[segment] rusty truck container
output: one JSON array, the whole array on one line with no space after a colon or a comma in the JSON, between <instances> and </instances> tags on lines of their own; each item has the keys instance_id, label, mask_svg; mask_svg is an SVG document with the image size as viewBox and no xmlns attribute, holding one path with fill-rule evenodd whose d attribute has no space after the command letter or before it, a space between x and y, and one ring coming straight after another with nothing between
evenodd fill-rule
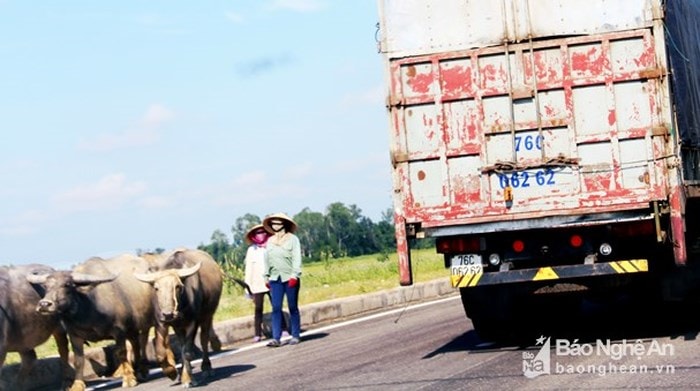
<instances>
[{"instance_id":1,"label":"rusty truck container","mask_svg":"<svg viewBox=\"0 0 700 391\"><path fill-rule=\"evenodd\" d=\"M693 204L697 197L700 132L699 56L698 49L700 2L648 0L506 0L492 1L456 0L379 0L379 48L385 64L396 234L401 285L412 285L410 243L413 238L434 238L454 287L460 288L465 308L477 329L494 328L494 305L483 303L496 292L505 292L516 286L530 292L567 281L586 289L618 285L637 276L676 271L688 265L688 224L698 217ZM480 287L490 287L490 294L480 293Z\"/></svg>"}]
</instances>

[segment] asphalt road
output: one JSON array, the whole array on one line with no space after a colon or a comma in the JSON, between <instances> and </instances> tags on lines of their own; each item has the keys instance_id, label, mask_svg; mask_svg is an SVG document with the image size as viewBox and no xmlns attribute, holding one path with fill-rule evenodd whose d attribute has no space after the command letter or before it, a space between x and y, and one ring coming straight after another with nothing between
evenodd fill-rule
<instances>
[{"instance_id":1,"label":"asphalt road","mask_svg":"<svg viewBox=\"0 0 700 391\"><path fill-rule=\"evenodd\" d=\"M508 343L496 344L480 340L465 317L458 296L442 299L315 329L304 330L300 345L269 348L263 343L236 345L213 358L214 376L201 382L199 388L213 390L472 390L534 389L541 390L576 389L700 389L700 345L696 338L700 325L697 306L680 308L624 300L604 306L588 303L554 311L545 305L522 322L530 331L521 338ZM172 390L181 387L155 370L151 379L134 390ZM120 388L120 382L95 381L88 384L94 390ZM545 342L549 336L550 350L542 350L536 341ZM532 378L524 376L524 368L530 368ZM197 360L195 376L199 376L199 364ZM549 374L544 370L548 360Z\"/></svg>"}]
</instances>

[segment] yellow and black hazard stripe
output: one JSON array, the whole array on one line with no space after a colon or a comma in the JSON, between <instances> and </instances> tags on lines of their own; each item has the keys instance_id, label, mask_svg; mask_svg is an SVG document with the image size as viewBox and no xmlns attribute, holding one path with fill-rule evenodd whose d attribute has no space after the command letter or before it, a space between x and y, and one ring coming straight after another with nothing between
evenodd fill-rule
<instances>
[{"instance_id":1,"label":"yellow and black hazard stripe","mask_svg":"<svg viewBox=\"0 0 700 391\"><path fill-rule=\"evenodd\" d=\"M635 259L601 263L578 265L552 266L530 269L515 270L500 272L481 273L461 275L451 275L452 287L469 287L517 282L540 281L617 274L648 272L648 261L645 259Z\"/></svg>"},{"instance_id":2,"label":"yellow and black hazard stripe","mask_svg":"<svg viewBox=\"0 0 700 391\"><path fill-rule=\"evenodd\" d=\"M453 287L471 287L476 286L481 278L485 273L474 273L476 274L455 275L451 275L451 279Z\"/></svg>"}]
</instances>

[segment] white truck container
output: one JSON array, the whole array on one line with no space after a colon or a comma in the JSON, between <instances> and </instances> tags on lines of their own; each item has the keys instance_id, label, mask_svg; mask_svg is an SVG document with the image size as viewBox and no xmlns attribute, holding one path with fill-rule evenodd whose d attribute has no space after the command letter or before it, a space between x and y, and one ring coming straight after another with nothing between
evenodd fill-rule
<instances>
[{"instance_id":1,"label":"white truck container","mask_svg":"<svg viewBox=\"0 0 700 391\"><path fill-rule=\"evenodd\" d=\"M565 288L599 293L653 283L666 288L663 292L682 294L696 285L693 269L698 260L689 259L689 244L697 235L700 159L700 49L700 0L492 0L379 0L379 48L385 63L396 234L401 285L412 285L410 244L413 238L434 238L437 252L444 255L453 286L460 289L466 312L481 336L498 337L508 325L519 297Z\"/></svg>"}]
</instances>

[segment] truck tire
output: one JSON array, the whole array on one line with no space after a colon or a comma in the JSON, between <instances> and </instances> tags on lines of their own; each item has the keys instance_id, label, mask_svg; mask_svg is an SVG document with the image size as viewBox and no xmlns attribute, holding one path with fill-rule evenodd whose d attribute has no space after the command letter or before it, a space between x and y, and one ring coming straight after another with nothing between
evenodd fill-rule
<instances>
[{"instance_id":1,"label":"truck tire","mask_svg":"<svg viewBox=\"0 0 700 391\"><path fill-rule=\"evenodd\" d=\"M463 305L466 315L472 322L474 330L481 340L485 341L500 342L509 340L517 336L517 332L513 302L513 295L510 287L501 285L502 286L493 286L466 288L460 288L460 293Z\"/></svg>"}]
</instances>

